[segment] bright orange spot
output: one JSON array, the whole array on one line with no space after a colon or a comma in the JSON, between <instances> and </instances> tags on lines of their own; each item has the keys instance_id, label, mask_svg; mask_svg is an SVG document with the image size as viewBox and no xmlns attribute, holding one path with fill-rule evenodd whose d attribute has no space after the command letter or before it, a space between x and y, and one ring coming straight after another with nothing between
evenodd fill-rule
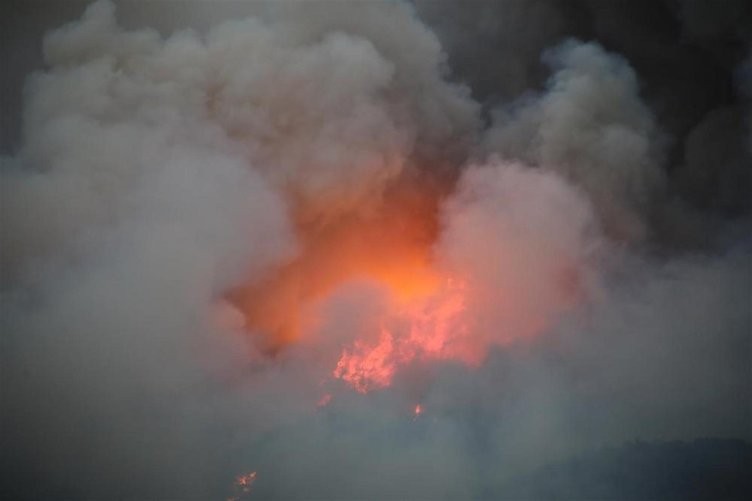
<instances>
[{"instance_id":1,"label":"bright orange spot","mask_svg":"<svg viewBox=\"0 0 752 501\"><path fill-rule=\"evenodd\" d=\"M231 328L244 327L263 352L272 357L307 335L312 342L319 333L316 312L328 297L348 283L363 281L378 284L385 296L378 320L364 322L338 356L330 374L362 393L389 386L400 369L412 364L441 360L455 360L470 365L480 365L489 345L529 336L545 327L553 307L538 308L537 286L544 293L559 291L564 299L546 299L548 303L560 301L565 305L576 300L583 285L578 267L564 263L561 273L553 273L549 283L516 291L517 281L526 280L525 269L517 273L517 263L529 263L516 254L537 253L536 240L520 245L511 242L509 257L500 251L498 242L488 245L483 241L484 234L474 235L472 256L481 256L449 272L437 265L433 251L441 230L439 214L443 199L453 188L452 174L431 174L431 169L407 170L384 191L382 198L361 211L338 212L343 194L331 193L316 202L331 210L315 211L293 196L290 209L299 247L298 255L261 278L227 292L216 313L218 324ZM475 261L489 264L493 285L484 282L483 272L471 266ZM329 403L331 396L326 394L316 404L321 408Z\"/></svg>"},{"instance_id":2,"label":"bright orange spot","mask_svg":"<svg viewBox=\"0 0 752 501\"><path fill-rule=\"evenodd\" d=\"M257 476L257 471L253 471L246 474L240 475L236 477L235 484L240 487L246 492L255 481Z\"/></svg>"},{"instance_id":3,"label":"bright orange spot","mask_svg":"<svg viewBox=\"0 0 752 501\"><path fill-rule=\"evenodd\" d=\"M378 342L370 345L360 340L356 341L351 348L345 348L333 372L334 376L345 381L362 393L389 386L397 370L415 360L428 360L457 359L473 366L481 362L482 352L469 336L465 315L466 303L466 286L458 280L447 279L444 285L431 293L402 304L398 303L392 312L388 312L382 326Z\"/></svg>"},{"instance_id":4,"label":"bright orange spot","mask_svg":"<svg viewBox=\"0 0 752 501\"><path fill-rule=\"evenodd\" d=\"M439 230L438 218L439 190L429 182L401 181L385 192L382 204L363 213L350 213L321 220L309 220L305 214L294 211L301 252L295 260L270 273L261 281L232 290L225 298L245 316L246 327L259 335L256 339L262 349L273 355L297 339L312 328L312 306L343 284L353 280L368 280L385 285L391 290L395 301L404 303L431 293L441 281L432 271L431 249Z\"/></svg>"},{"instance_id":5,"label":"bright orange spot","mask_svg":"<svg viewBox=\"0 0 752 501\"><path fill-rule=\"evenodd\" d=\"M537 297L515 300L513 287L516 273L503 274L501 283L508 283L509 296L484 282L482 272L466 265L448 272L437 264L433 251L441 232L440 209L443 200L453 187L451 176L434 179L429 168L406 172L388 186L381 199L361 211L338 212L336 208L341 204L336 193L318 203L331 202L331 211L315 212L292 197L290 210L298 243L298 253L295 258L254 281L227 292L217 312L217 323L232 328L244 327L258 347L269 356L275 356L294 342L315 340L328 334L318 327L327 323L317 316L326 300L348 283L365 282L377 284L384 293L379 319L364 322L338 354L330 373L362 393L388 387L401 369L411 364L442 360L455 360L470 365L481 364L488 346L539 331L548 321L548 311L533 308ZM581 287L580 277L575 266L571 270L552 277L550 286L568 296ZM482 262L492 263L507 258L499 252L498 244L486 245L481 236L474 241ZM324 406L330 401L324 395L317 405ZM491 332L485 327L492 320L496 328ZM514 266L506 262L501 271Z\"/></svg>"},{"instance_id":6,"label":"bright orange spot","mask_svg":"<svg viewBox=\"0 0 752 501\"><path fill-rule=\"evenodd\" d=\"M397 362L392 333L383 328L378 343L374 346L369 346L361 341L356 341L352 350L345 349L333 373L335 377L343 379L352 385L357 391L364 393L374 388L383 388L390 384L396 368Z\"/></svg>"},{"instance_id":7,"label":"bright orange spot","mask_svg":"<svg viewBox=\"0 0 752 501\"><path fill-rule=\"evenodd\" d=\"M257 474L256 470L245 474L238 475L235 479L233 486L238 495L228 498L227 501L240 501L246 498L246 495L250 492L252 484L256 481Z\"/></svg>"},{"instance_id":8,"label":"bright orange spot","mask_svg":"<svg viewBox=\"0 0 752 501\"><path fill-rule=\"evenodd\" d=\"M414 416L417 418L419 416L423 413L423 409L421 405L422 404L416 404L416 405L414 409Z\"/></svg>"},{"instance_id":9,"label":"bright orange spot","mask_svg":"<svg viewBox=\"0 0 752 501\"><path fill-rule=\"evenodd\" d=\"M246 328L255 334L254 339L261 348L272 356L307 333L315 331L315 306L341 286L353 281L366 281L378 284L387 292L387 307L377 332L361 332L351 346L345 347L332 373L362 393L390 385L396 371L413 360L456 359L469 363L478 363L482 357L477 349L469 342L464 317L466 306L466 284L442 273L434 264L432 250L440 230L438 213L444 187L429 180L405 177L385 191L382 203L363 213L350 213L321 220L313 220L299 208L293 210L301 251L296 259L269 274L259 282L230 291L225 298L233 311L241 312Z\"/></svg>"}]
</instances>

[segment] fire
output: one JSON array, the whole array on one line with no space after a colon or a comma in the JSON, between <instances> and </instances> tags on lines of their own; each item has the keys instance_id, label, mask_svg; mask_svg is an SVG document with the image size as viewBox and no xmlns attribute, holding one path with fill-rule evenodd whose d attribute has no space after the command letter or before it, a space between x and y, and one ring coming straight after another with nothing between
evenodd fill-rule
<instances>
[{"instance_id":1,"label":"fire","mask_svg":"<svg viewBox=\"0 0 752 501\"><path fill-rule=\"evenodd\" d=\"M269 356L275 356L294 342L328 340L324 316L317 316L335 294L354 282L377 284L383 294L368 311L369 319L350 327L349 340L338 346L324 343L328 349L335 346L327 376L342 381L361 394L390 387L400 371L412 365L451 360L474 366L481 364L491 343L499 345L540 332L555 315L579 301L583 278L569 255L555 256L542 247L540 236L505 230L492 238L491 245L485 245L481 234L473 237L479 249L471 256L481 256L478 266L475 257L458 261L434 256L434 249L443 249L438 237L444 238L439 213L445 196L451 192L451 185L442 187L423 179L400 179L384 193L381 202L362 211L342 213L333 212L322 218L306 212L304 205L291 207L300 250L295 258L256 281L228 292L216 314L218 322L247 330L256 345ZM522 290L523 294L504 296L505 290L527 282L527 255L533 254L532 262L541 263L542 269L533 276L538 281L550 278L548 283L535 282ZM494 278L492 286L484 280L485 266ZM479 231L486 226L470 223L471 229ZM318 407L327 405L329 398L321 398ZM508 253L498 251L508 241ZM491 333L486 327L491 321L496 326ZM540 302L536 296L539 290L543 296Z\"/></svg>"},{"instance_id":2,"label":"fire","mask_svg":"<svg viewBox=\"0 0 752 501\"><path fill-rule=\"evenodd\" d=\"M398 301L405 302L436 289L437 279L431 267L431 248L438 233L438 213L439 197L435 189L403 182L391 188L379 207L359 213L312 221L298 208L296 219L300 253L296 259L279 268L258 282L229 291L225 299L244 315L246 328L260 336L258 342L268 353L273 354L299 339L312 325L312 309L316 303L342 285L353 280L367 280L386 285Z\"/></svg>"},{"instance_id":3,"label":"fire","mask_svg":"<svg viewBox=\"0 0 752 501\"><path fill-rule=\"evenodd\" d=\"M241 488L245 492L249 492L251 485L255 482L257 475L257 471L253 471L246 474L238 475L235 480L235 485Z\"/></svg>"},{"instance_id":4,"label":"fire","mask_svg":"<svg viewBox=\"0 0 752 501\"><path fill-rule=\"evenodd\" d=\"M350 346L344 347L330 375L345 382L361 393L389 386L398 370L414 361L455 359L474 364L480 361L481 356L468 340L465 317L467 285L462 279L441 272L433 262L432 249L439 232L438 210L441 191L427 183L413 182L401 182L387 191L379 208L362 213L342 215L336 218L312 221L303 215L297 217L297 227L301 250L297 258L256 283L227 293L226 301L244 315L244 324L262 348L272 355L314 330L316 306L340 287L352 281L370 281L388 292L388 306L376 331L361 334ZM329 399L322 399L318 407L325 406Z\"/></svg>"},{"instance_id":5,"label":"fire","mask_svg":"<svg viewBox=\"0 0 752 501\"><path fill-rule=\"evenodd\" d=\"M398 361L392 334L387 330L382 328L378 343L374 346L369 346L361 341L356 341L353 350L345 349L334 370L333 375L346 381L361 393L365 393L371 389L385 387L389 385L395 372Z\"/></svg>"},{"instance_id":6,"label":"fire","mask_svg":"<svg viewBox=\"0 0 752 501\"><path fill-rule=\"evenodd\" d=\"M421 404L416 404L415 408L414 409L414 415L416 419L423 413L423 408Z\"/></svg>"},{"instance_id":7,"label":"fire","mask_svg":"<svg viewBox=\"0 0 752 501\"><path fill-rule=\"evenodd\" d=\"M389 386L397 370L415 360L425 360L458 359L469 364L477 364L482 356L469 340L465 316L465 286L463 282L448 278L444 285L431 293L413 299L395 308L394 312L384 319L378 341L370 345L358 339L351 348L345 348L333 372L334 377L344 380L359 392L365 393L371 390Z\"/></svg>"},{"instance_id":8,"label":"fire","mask_svg":"<svg viewBox=\"0 0 752 501\"><path fill-rule=\"evenodd\" d=\"M228 498L228 501L239 501L247 496L251 492L251 487L256 480L257 476L257 471L251 471L251 472L239 475L235 479L233 486L238 495Z\"/></svg>"}]
</instances>

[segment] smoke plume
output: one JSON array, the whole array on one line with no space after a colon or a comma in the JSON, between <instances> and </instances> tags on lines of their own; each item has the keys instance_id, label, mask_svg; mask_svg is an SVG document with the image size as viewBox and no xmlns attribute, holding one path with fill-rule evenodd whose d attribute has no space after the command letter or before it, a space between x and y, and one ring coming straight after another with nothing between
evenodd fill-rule
<instances>
[{"instance_id":1,"label":"smoke plume","mask_svg":"<svg viewBox=\"0 0 752 501\"><path fill-rule=\"evenodd\" d=\"M62 2L46 10L39 2L11 3L2 23L6 37L0 170L1 492L8 498L250 499L661 497L744 498L752 487L745 479L752 468L752 238L752 12L745 2L674 1L617 3L595 1L403 2L160 2L99 0Z\"/></svg>"}]
</instances>

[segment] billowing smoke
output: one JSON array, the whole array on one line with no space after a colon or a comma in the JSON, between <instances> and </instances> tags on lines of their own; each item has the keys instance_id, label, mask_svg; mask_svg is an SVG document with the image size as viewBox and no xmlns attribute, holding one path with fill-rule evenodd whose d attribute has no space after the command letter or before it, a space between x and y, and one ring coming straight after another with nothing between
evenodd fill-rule
<instances>
[{"instance_id":1,"label":"billowing smoke","mask_svg":"<svg viewBox=\"0 0 752 501\"><path fill-rule=\"evenodd\" d=\"M74 1L44 12L12 3L6 20L11 39L5 100L24 99L4 113L0 178L0 326L2 493L7 498L327 498L744 498L750 491L752 423L752 108L752 13L745 2L670 1L617 3L593 1L408 2L157 2L100 0L86 7ZM38 32L45 31L39 66L34 61Z\"/></svg>"}]
</instances>

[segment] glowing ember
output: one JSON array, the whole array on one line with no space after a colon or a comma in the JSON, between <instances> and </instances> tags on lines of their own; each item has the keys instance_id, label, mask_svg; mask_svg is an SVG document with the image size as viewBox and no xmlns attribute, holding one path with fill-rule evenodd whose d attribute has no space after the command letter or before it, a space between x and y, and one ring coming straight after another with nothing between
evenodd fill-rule
<instances>
[{"instance_id":1,"label":"glowing ember","mask_svg":"<svg viewBox=\"0 0 752 501\"><path fill-rule=\"evenodd\" d=\"M233 485L238 495L231 497L226 501L239 501L244 498L251 491L251 487L256 480L257 476L257 471L253 471L248 473L239 475L235 478L235 480Z\"/></svg>"},{"instance_id":2,"label":"glowing ember","mask_svg":"<svg viewBox=\"0 0 752 501\"><path fill-rule=\"evenodd\" d=\"M420 405L422 404L416 404L415 408L414 409L414 413L415 419L423 413L423 407Z\"/></svg>"},{"instance_id":3,"label":"glowing ember","mask_svg":"<svg viewBox=\"0 0 752 501\"><path fill-rule=\"evenodd\" d=\"M249 473L237 476L235 482L238 487L242 488L243 492L249 492L251 485L255 482L258 472L254 471Z\"/></svg>"},{"instance_id":4,"label":"glowing ember","mask_svg":"<svg viewBox=\"0 0 752 501\"><path fill-rule=\"evenodd\" d=\"M418 298L396 308L392 315L385 319L377 343L370 345L360 340L356 341L351 348L345 348L333 373L335 377L344 380L359 392L365 393L371 390L389 386L398 368L416 360L426 360L457 359L473 365L479 363L481 356L470 341L464 316L466 287L461 281L449 279L441 289L430 295Z\"/></svg>"},{"instance_id":5,"label":"glowing ember","mask_svg":"<svg viewBox=\"0 0 752 501\"><path fill-rule=\"evenodd\" d=\"M316 405L320 408L326 406L330 403L332 399L332 395L328 393L322 396L318 401Z\"/></svg>"}]
</instances>

